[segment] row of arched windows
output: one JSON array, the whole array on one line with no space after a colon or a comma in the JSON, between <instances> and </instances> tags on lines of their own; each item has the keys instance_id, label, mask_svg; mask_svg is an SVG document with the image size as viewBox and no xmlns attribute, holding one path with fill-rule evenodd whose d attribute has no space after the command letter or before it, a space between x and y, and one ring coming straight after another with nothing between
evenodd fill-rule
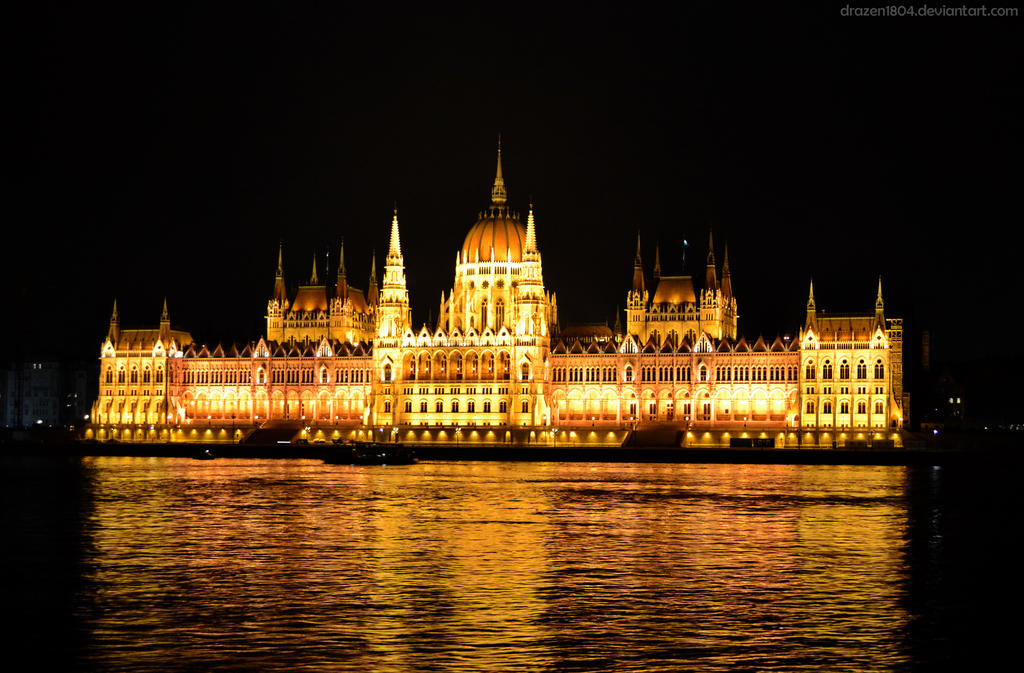
<instances>
[{"instance_id":1,"label":"row of arched windows","mask_svg":"<svg viewBox=\"0 0 1024 673\"><path fill-rule=\"evenodd\" d=\"M821 409L821 414L833 414L833 406L832 402L827 400L822 402ZM839 414L850 414L850 403L847 399L839 402ZM857 414L867 414L867 402L862 400L856 403ZM884 403L880 400L876 400L874 406L874 414L884 414ZM808 400L805 406L807 415L815 413L815 404L813 400Z\"/></svg>"},{"instance_id":2,"label":"row of arched windows","mask_svg":"<svg viewBox=\"0 0 1024 673\"><path fill-rule=\"evenodd\" d=\"M554 382L614 382L618 380L618 373L616 368L612 366L607 366L603 367L576 367L568 368L560 367L554 369L552 374Z\"/></svg>"},{"instance_id":3,"label":"row of arched windows","mask_svg":"<svg viewBox=\"0 0 1024 673\"><path fill-rule=\"evenodd\" d=\"M439 399L434 402L434 413L444 413L444 401ZM471 399L466 401L467 413L476 413L476 400ZM484 400L482 403L482 413L492 413L492 404L491 400ZM508 404L507 400L499 400L498 407L498 413L507 413L508 409ZM451 401L450 408L451 413L460 413L460 403L457 399ZM428 413L428 401L425 399L421 399L419 405L419 413ZM406 400L404 407L406 413L413 413L413 400Z\"/></svg>"},{"instance_id":4,"label":"row of arched windows","mask_svg":"<svg viewBox=\"0 0 1024 673\"><path fill-rule=\"evenodd\" d=\"M132 367L129 373L124 367L120 367L117 373L117 383L122 384L126 383L126 380L133 384L139 383L140 373L137 367ZM159 383L164 383L164 372L162 367L156 368L154 375L148 367L143 367L141 374L142 383L147 384L152 382ZM114 381L114 373L112 368L108 366L105 371L104 376L104 382L111 385Z\"/></svg>"},{"instance_id":5,"label":"row of arched windows","mask_svg":"<svg viewBox=\"0 0 1024 673\"><path fill-rule=\"evenodd\" d=\"M840 380L850 380L851 368L850 363L846 360L841 360L838 370ZM862 359L856 364L856 378L860 380L868 379L868 364ZM833 379L834 370L831 361L826 360L822 363L821 372L821 378L826 380ZM818 378L814 360L808 360L805 366L805 379L811 380ZM873 372L875 379L885 379L885 365L879 358L874 365Z\"/></svg>"}]
</instances>

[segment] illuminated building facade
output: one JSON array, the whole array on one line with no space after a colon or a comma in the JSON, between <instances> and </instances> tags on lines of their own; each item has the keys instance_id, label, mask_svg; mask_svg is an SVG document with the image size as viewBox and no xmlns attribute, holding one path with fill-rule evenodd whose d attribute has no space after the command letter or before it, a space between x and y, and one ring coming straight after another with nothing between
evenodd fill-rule
<instances>
[{"instance_id":1,"label":"illuminated building facade","mask_svg":"<svg viewBox=\"0 0 1024 673\"><path fill-rule=\"evenodd\" d=\"M120 330L116 307L101 352L100 392L88 438L142 440L211 438L237 442L257 428L293 426L313 439L379 436L427 441L531 441L573 439L619 443L631 429L677 429L687 444L727 444L740 438L770 438L776 445L848 443L866 438L890 440L889 432L901 427L901 321L885 319L880 282L873 315L831 315L816 311L812 288L799 338L749 342L739 334L727 249L720 276L710 236L703 286L698 290L691 276L662 276L657 255L650 293L637 243L632 285L626 296L626 328L558 329L557 298L545 289L532 204L523 225L520 215L509 208L499 150L490 206L481 212L455 256L455 278L450 292L441 295L436 324L413 329L397 210L393 215L382 281L378 289L375 259L367 292L348 286L343 252L334 286L319 282L315 261L309 281L290 296L285 284L280 251L273 293L268 303L266 336L254 343L209 349L184 332L170 329L166 301L158 330Z\"/></svg>"}]
</instances>

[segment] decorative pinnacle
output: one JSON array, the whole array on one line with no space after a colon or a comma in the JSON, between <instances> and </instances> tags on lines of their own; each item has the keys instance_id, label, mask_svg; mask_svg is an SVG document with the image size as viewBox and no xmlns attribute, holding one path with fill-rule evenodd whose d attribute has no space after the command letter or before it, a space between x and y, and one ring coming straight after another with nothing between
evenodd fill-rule
<instances>
[{"instance_id":1,"label":"decorative pinnacle","mask_svg":"<svg viewBox=\"0 0 1024 673\"><path fill-rule=\"evenodd\" d=\"M164 297L163 306L161 317L161 322L165 322L169 321L169 316L166 297Z\"/></svg>"},{"instance_id":2,"label":"decorative pinnacle","mask_svg":"<svg viewBox=\"0 0 1024 673\"><path fill-rule=\"evenodd\" d=\"M111 322L118 322L117 301L115 297L113 304L113 309L111 317Z\"/></svg>"},{"instance_id":3,"label":"decorative pinnacle","mask_svg":"<svg viewBox=\"0 0 1024 673\"><path fill-rule=\"evenodd\" d=\"M713 237L713 232L709 227L709 238L708 247L707 266L715 266L714 250Z\"/></svg>"},{"instance_id":4,"label":"decorative pinnacle","mask_svg":"<svg viewBox=\"0 0 1024 673\"><path fill-rule=\"evenodd\" d=\"M879 276L878 284L878 288L876 300L876 309L882 309L884 306L882 294L882 289L881 276Z\"/></svg>"},{"instance_id":5,"label":"decorative pinnacle","mask_svg":"<svg viewBox=\"0 0 1024 673\"><path fill-rule=\"evenodd\" d=\"M660 246L656 243L656 253L653 273L656 277L660 277L661 273L660 258Z\"/></svg>"},{"instance_id":6,"label":"decorative pinnacle","mask_svg":"<svg viewBox=\"0 0 1024 673\"><path fill-rule=\"evenodd\" d=\"M397 202L395 205L391 231L391 237L388 257L401 257L398 219L397 212Z\"/></svg>"},{"instance_id":7,"label":"decorative pinnacle","mask_svg":"<svg viewBox=\"0 0 1024 673\"><path fill-rule=\"evenodd\" d=\"M810 281L809 299L808 300L807 307L809 311L815 309L815 303L813 291L813 278L811 278Z\"/></svg>"},{"instance_id":8,"label":"decorative pinnacle","mask_svg":"<svg viewBox=\"0 0 1024 673\"><path fill-rule=\"evenodd\" d=\"M536 238L535 223L532 199L529 205L526 238L526 252L532 252L536 251Z\"/></svg>"},{"instance_id":9,"label":"decorative pinnacle","mask_svg":"<svg viewBox=\"0 0 1024 673\"><path fill-rule=\"evenodd\" d=\"M641 248L640 235L638 231L637 237L637 241L636 252L635 256L634 265L637 266L641 265L642 261L641 260Z\"/></svg>"},{"instance_id":10,"label":"decorative pinnacle","mask_svg":"<svg viewBox=\"0 0 1024 673\"><path fill-rule=\"evenodd\" d=\"M278 262L276 274L278 276L283 276L283 239L279 243L279 249Z\"/></svg>"},{"instance_id":11,"label":"decorative pinnacle","mask_svg":"<svg viewBox=\"0 0 1024 673\"><path fill-rule=\"evenodd\" d=\"M344 257L344 239L342 236L341 240L339 260L339 269L338 273L339 277L346 277L346 271Z\"/></svg>"},{"instance_id":12,"label":"decorative pinnacle","mask_svg":"<svg viewBox=\"0 0 1024 673\"><path fill-rule=\"evenodd\" d=\"M497 166L496 175L491 193L492 199L492 205L501 206L507 202L507 193L503 177L501 157L501 135L499 132L498 139Z\"/></svg>"},{"instance_id":13,"label":"decorative pinnacle","mask_svg":"<svg viewBox=\"0 0 1024 673\"><path fill-rule=\"evenodd\" d=\"M318 281L316 262L315 254L314 253L312 267L312 271L310 279L310 285L317 285Z\"/></svg>"}]
</instances>

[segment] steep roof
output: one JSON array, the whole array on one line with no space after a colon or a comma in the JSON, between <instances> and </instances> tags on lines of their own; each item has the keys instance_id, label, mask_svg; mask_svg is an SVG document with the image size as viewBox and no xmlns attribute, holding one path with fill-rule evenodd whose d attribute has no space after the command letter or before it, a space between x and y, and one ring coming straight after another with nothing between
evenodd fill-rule
<instances>
[{"instance_id":1,"label":"steep roof","mask_svg":"<svg viewBox=\"0 0 1024 673\"><path fill-rule=\"evenodd\" d=\"M874 315L830 315L819 313L817 316L818 334L821 341L869 341L874 331L875 319Z\"/></svg>"},{"instance_id":2,"label":"steep roof","mask_svg":"<svg viewBox=\"0 0 1024 673\"><path fill-rule=\"evenodd\" d=\"M652 300L652 304L673 304L696 303L696 297L692 277L688 276L662 276L659 280Z\"/></svg>"}]
</instances>

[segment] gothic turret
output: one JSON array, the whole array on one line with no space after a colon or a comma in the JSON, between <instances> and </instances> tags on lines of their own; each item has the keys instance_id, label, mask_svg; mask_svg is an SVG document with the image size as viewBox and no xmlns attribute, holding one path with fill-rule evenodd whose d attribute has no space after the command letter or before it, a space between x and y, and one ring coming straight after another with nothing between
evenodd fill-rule
<instances>
[{"instance_id":1,"label":"gothic turret","mask_svg":"<svg viewBox=\"0 0 1024 673\"><path fill-rule=\"evenodd\" d=\"M638 232L636 250L634 262L634 268L632 288L633 292L640 294L645 293L644 274L642 264L641 253L640 236Z\"/></svg>"},{"instance_id":2,"label":"gothic turret","mask_svg":"<svg viewBox=\"0 0 1024 673\"><path fill-rule=\"evenodd\" d=\"M380 296L378 315L378 335L382 337L399 337L410 327L411 319L409 304L409 298L404 271L404 259L401 253L397 206L394 211L391 227L391 235Z\"/></svg>"},{"instance_id":3,"label":"gothic turret","mask_svg":"<svg viewBox=\"0 0 1024 673\"><path fill-rule=\"evenodd\" d=\"M813 289L813 277L810 281L809 293L809 297L807 302L806 313L805 329L817 331L816 315L817 315Z\"/></svg>"},{"instance_id":4,"label":"gothic turret","mask_svg":"<svg viewBox=\"0 0 1024 673\"><path fill-rule=\"evenodd\" d=\"M656 252L653 272L653 276L655 280L659 280L661 276L660 251L660 246L656 243Z\"/></svg>"},{"instance_id":5,"label":"gothic turret","mask_svg":"<svg viewBox=\"0 0 1024 673\"><path fill-rule=\"evenodd\" d=\"M722 272L722 283L721 287L723 297L727 299L732 297L731 274L730 275L728 252L728 246L726 243L724 250L724 258Z\"/></svg>"},{"instance_id":6,"label":"gothic turret","mask_svg":"<svg viewBox=\"0 0 1024 673\"><path fill-rule=\"evenodd\" d=\"M377 306L379 302L379 295L377 279L375 255L375 250L372 253L370 277L368 283L367 302L372 306Z\"/></svg>"}]
</instances>

